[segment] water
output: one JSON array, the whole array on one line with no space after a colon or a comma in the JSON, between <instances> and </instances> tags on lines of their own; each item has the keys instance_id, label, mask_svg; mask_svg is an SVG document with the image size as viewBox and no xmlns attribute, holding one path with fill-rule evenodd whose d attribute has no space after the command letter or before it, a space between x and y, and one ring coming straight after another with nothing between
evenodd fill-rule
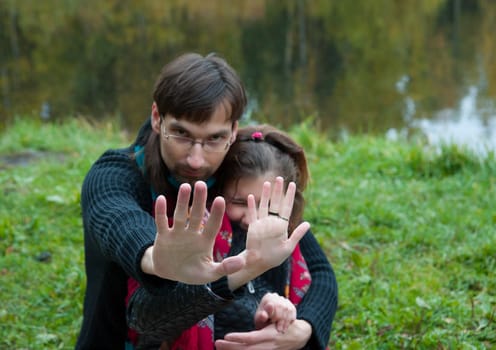
<instances>
[{"instance_id":1,"label":"water","mask_svg":"<svg viewBox=\"0 0 496 350\"><path fill-rule=\"evenodd\" d=\"M181 53L192 51L203 53L216 52L225 57L239 73L245 83L250 101L247 114L251 119L287 128L310 117L318 121L319 129L332 135L369 133L396 137L407 136L413 129L422 132L431 144L458 143L482 153L495 148L496 82L495 65L496 0L460 1L447 0L423 1L263 1L243 0L233 7L224 2L170 1L153 0L141 2L139 6L110 6L105 2L95 2L93 11L86 11L87 1L75 0L68 2L43 2L39 7L23 1L0 2L0 13L5 15L0 24L0 44L0 74L0 130L16 117L35 117L44 120L56 120L78 116L93 119L116 118L131 133L136 132L150 111L152 86L156 75L164 63Z\"/></svg>"},{"instance_id":2,"label":"water","mask_svg":"<svg viewBox=\"0 0 496 350\"><path fill-rule=\"evenodd\" d=\"M447 108L434 112L434 114L428 118L415 118L416 112L416 106L414 101L410 96L405 96L403 118L405 122L405 127L399 130L393 128L387 131L386 136L391 139L395 139L406 136L410 130L416 130L421 132L426 138L429 144L439 148L444 145L454 144L467 149L480 156L486 156L489 151L496 151L496 109L493 108L492 101L481 101L486 103L481 103L479 96L479 88L476 86L470 86L467 93L460 101L457 108ZM406 86L408 82L408 77L404 76L398 80L396 87L399 92L406 92Z\"/></svg>"}]
</instances>

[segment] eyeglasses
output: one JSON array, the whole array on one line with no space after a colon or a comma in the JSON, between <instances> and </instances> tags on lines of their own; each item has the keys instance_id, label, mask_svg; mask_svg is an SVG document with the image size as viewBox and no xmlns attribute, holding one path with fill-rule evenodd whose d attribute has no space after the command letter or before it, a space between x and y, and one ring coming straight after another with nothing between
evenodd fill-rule
<instances>
[{"instance_id":1,"label":"eyeglasses","mask_svg":"<svg viewBox=\"0 0 496 350\"><path fill-rule=\"evenodd\" d=\"M197 143L201 145L202 149L206 152L213 153L218 152L222 152L226 151L231 144L231 137L227 138L226 136L215 136L210 139L206 140L201 139L199 140L186 136L178 135L173 133L168 133L164 127L163 130L163 134L166 140L173 142L178 146L186 150L190 150Z\"/></svg>"}]
</instances>

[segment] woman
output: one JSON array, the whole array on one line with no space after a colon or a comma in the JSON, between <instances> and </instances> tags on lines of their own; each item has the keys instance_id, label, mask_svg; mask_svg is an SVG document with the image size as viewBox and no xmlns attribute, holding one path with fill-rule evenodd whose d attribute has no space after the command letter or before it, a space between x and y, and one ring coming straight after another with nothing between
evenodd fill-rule
<instances>
[{"instance_id":1,"label":"woman","mask_svg":"<svg viewBox=\"0 0 496 350\"><path fill-rule=\"evenodd\" d=\"M216 346L219 350L230 349L229 344L252 342L262 347L273 349L324 349L328 344L332 322L337 306L337 285L333 271L324 253L310 231L306 232L290 259L283 264L265 273L251 283L258 292L251 294L263 294L264 288L289 297L297 304L297 318L284 333L274 332L273 326L243 334L240 330L248 332L255 324L238 321L234 323L230 311L236 310L236 315L245 310L245 315L249 314L249 305L250 293L245 293L215 315L216 340ZM246 197L251 192L258 200L260 184L265 181L272 181L282 175L287 183L292 182L296 184L295 198L289 222L289 232L302 221L304 206L303 192L308 182L309 174L304 150L285 133L269 125L257 125L239 129L238 135L218 172L226 175L219 178L219 183L223 184L223 194L226 200L226 213L233 224L233 244L230 255L243 249L242 245L235 248L237 236L240 242L249 222ZM309 272L312 281L307 280ZM306 263L307 268L301 268ZM235 333L223 335L230 332Z\"/></svg>"}]
</instances>

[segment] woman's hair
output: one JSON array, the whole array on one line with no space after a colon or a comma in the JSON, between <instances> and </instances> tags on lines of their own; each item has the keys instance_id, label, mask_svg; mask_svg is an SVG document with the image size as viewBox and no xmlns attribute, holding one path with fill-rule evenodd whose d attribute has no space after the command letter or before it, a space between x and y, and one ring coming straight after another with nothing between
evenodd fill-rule
<instances>
[{"instance_id":1,"label":"woman's hair","mask_svg":"<svg viewBox=\"0 0 496 350\"><path fill-rule=\"evenodd\" d=\"M181 56L164 66L155 84L153 99L161 116L170 115L179 120L183 119L200 124L208 121L218 106L222 104L230 113L229 117L233 124L241 118L247 102L245 89L239 77L232 67L222 58L211 53L205 57L195 53L189 53ZM145 146L145 173L154 189L159 193L164 193L169 187L167 180L169 171L162 160L160 152L160 135L151 132Z\"/></svg>"},{"instance_id":2,"label":"woman's hair","mask_svg":"<svg viewBox=\"0 0 496 350\"><path fill-rule=\"evenodd\" d=\"M240 128L235 141L231 146L218 172L217 177L221 189L227 185L233 183L237 186L240 178L254 178L270 174L283 177L286 186L292 180L296 185L295 201L289 223L289 233L302 221L304 206L304 199L302 194L309 180L309 173L306 158L303 149L285 133L269 125L257 125Z\"/></svg>"}]
</instances>

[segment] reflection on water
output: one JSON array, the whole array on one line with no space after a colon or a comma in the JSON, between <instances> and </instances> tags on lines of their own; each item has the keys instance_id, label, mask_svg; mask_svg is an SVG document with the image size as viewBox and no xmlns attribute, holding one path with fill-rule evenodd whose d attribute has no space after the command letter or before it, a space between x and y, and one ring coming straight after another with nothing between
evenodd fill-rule
<instances>
[{"instance_id":1,"label":"reflection on water","mask_svg":"<svg viewBox=\"0 0 496 350\"><path fill-rule=\"evenodd\" d=\"M395 139L400 135L404 136L408 133L407 129L414 130L419 130L427 139L430 145L439 146L449 144L455 144L468 149L479 155L484 156L489 151L496 151L496 111L492 108L487 109L479 107L478 100L478 94L479 90L476 86L471 86L468 92L461 100L457 109L446 108L437 112L430 119L424 118L414 119L415 111L415 102L409 97L405 98L404 120L407 127L398 132L396 129L390 129L386 134L388 138ZM398 90L402 89L405 82L405 78L401 78L397 85Z\"/></svg>"},{"instance_id":2,"label":"reflection on water","mask_svg":"<svg viewBox=\"0 0 496 350\"><path fill-rule=\"evenodd\" d=\"M423 130L433 143L447 138L468 141L465 135L472 129L478 142L482 134L492 140L492 116L480 107L486 96L496 96L496 47L494 37L496 30L496 0L338 1L297 1L239 0L238 6L227 6L225 1L172 1L155 0L132 2L133 6L124 6L122 1L93 1L91 6L84 0L65 1L0 1L0 128L17 115L56 120L76 116L98 119L114 117L130 132L136 132L149 112L152 101L153 82L163 63L189 50L201 53L217 52L233 65L245 83L251 103L247 112L253 119L287 128L310 117L317 119L321 130L337 136L342 129L352 134L365 133L382 134L391 127L397 130L413 128ZM458 103L469 84L479 88L466 96L474 109L466 112ZM463 130L463 139L455 130Z\"/></svg>"}]
</instances>

